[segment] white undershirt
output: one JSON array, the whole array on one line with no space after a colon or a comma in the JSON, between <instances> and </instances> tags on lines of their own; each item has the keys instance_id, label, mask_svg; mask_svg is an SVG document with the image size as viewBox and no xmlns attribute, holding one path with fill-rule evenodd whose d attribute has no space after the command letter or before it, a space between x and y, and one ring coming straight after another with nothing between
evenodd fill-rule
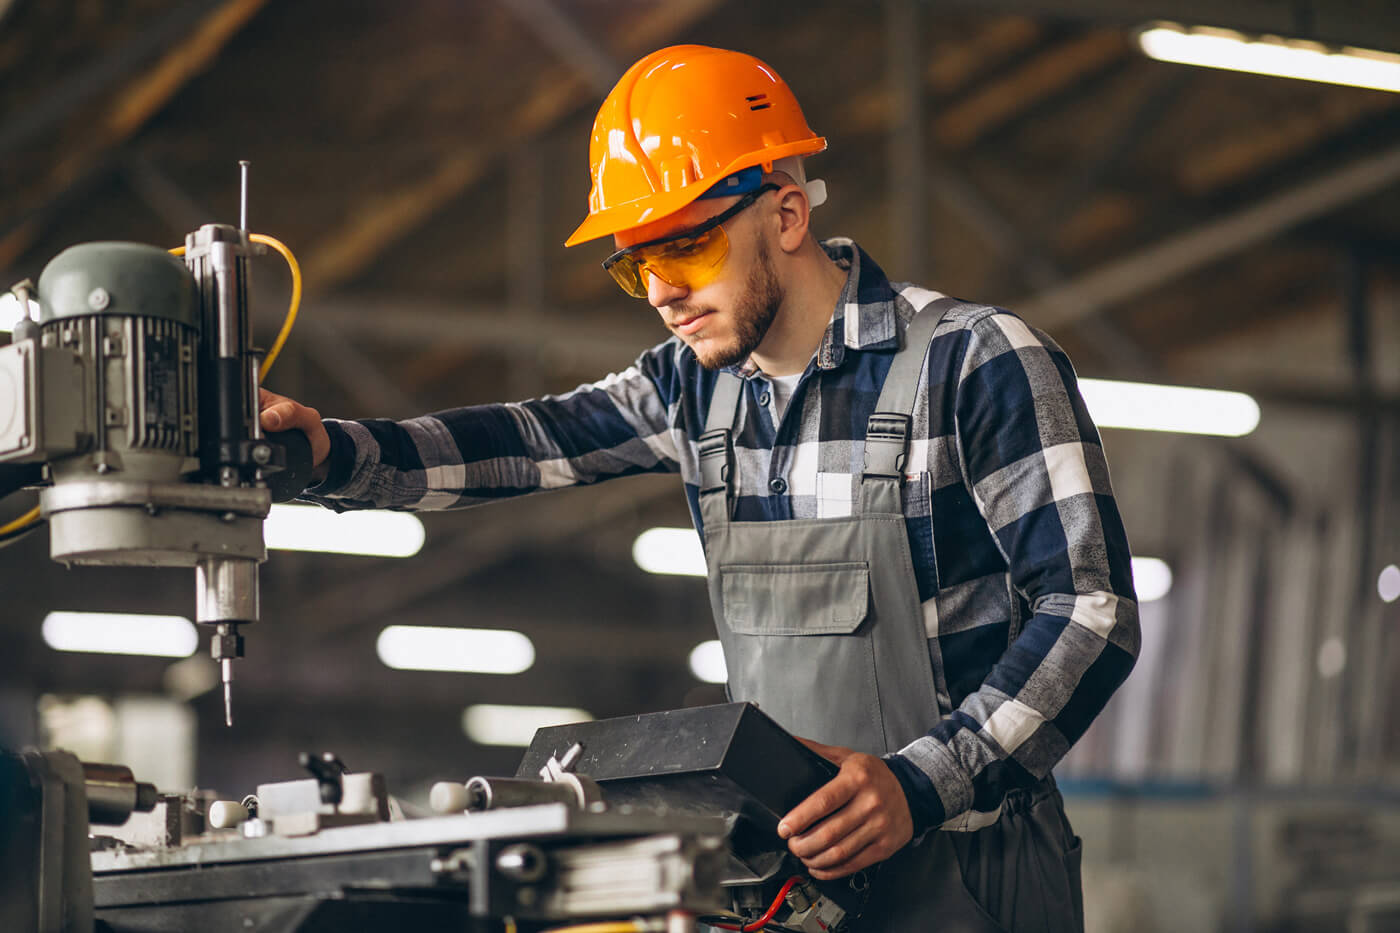
<instances>
[{"instance_id":1,"label":"white undershirt","mask_svg":"<svg viewBox=\"0 0 1400 933\"><path fill-rule=\"evenodd\" d=\"M777 420L781 420L803 373L799 372L789 376L779 377L771 377L773 404Z\"/></svg>"}]
</instances>

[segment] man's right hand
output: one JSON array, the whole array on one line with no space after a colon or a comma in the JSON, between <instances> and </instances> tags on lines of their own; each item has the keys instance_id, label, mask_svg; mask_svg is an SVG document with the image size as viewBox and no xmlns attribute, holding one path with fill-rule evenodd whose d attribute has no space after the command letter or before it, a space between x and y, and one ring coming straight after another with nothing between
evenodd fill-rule
<instances>
[{"instance_id":1,"label":"man's right hand","mask_svg":"<svg viewBox=\"0 0 1400 933\"><path fill-rule=\"evenodd\" d=\"M318 412L291 399L271 392L266 389L260 389L260 417L263 430L269 432L297 429L306 434L311 447L313 467L320 467L330 453L330 439Z\"/></svg>"}]
</instances>

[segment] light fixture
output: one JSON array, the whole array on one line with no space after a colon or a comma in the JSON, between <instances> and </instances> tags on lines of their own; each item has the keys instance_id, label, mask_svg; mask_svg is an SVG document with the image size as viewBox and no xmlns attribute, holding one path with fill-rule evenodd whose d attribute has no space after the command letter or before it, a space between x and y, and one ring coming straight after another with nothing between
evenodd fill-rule
<instances>
[{"instance_id":1,"label":"light fixture","mask_svg":"<svg viewBox=\"0 0 1400 933\"><path fill-rule=\"evenodd\" d=\"M1331 46L1316 42L1269 35L1251 36L1236 31L1209 27L1192 27L1158 21L1143 28L1138 33L1138 43L1148 57L1162 61L1389 91L1400 91L1400 55L1374 50L1343 46Z\"/></svg>"},{"instance_id":2,"label":"light fixture","mask_svg":"<svg viewBox=\"0 0 1400 933\"><path fill-rule=\"evenodd\" d=\"M1400 567L1392 564L1385 567L1380 573L1377 584L1379 597L1386 603L1391 603L1400 598Z\"/></svg>"},{"instance_id":3,"label":"light fixture","mask_svg":"<svg viewBox=\"0 0 1400 933\"><path fill-rule=\"evenodd\" d=\"M704 551L697 532L689 528L666 528L658 527L645 531L635 540L632 551L634 560L640 568L650 573L706 576L707 572Z\"/></svg>"},{"instance_id":4,"label":"light fixture","mask_svg":"<svg viewBox=\"0 0 1400 933\"><path fill-rule=\"evenodd\" d=\"M1169 565L1159 558L1133 556L1131 562L1134 584L1139 603L1151 602L1165 597L1172 587L1173 575Z\"/></svg>"},{"instance_id":5,"label":"light fixture","mask_svg":"<svg viewBox=\"0 0 1400 933\"><path fill-rule=\"evenodd\" d=\"M709 640L699 644L689 654L689 667L695 677L702 682L719 684L727 681L727 667L721 644L718 640Z\"/></svg>"},{"instance_id":6,"label":"light fixture","mask_svg":"<svg viewBox=\"0 0 1400 933\"><path fill-rule=\"evenodd\" d=\"M192 622L180 616L66 611L53 611L46 616L41 627L42 637L51 648L62 651L84 652L184 658L192 655L198 647L199 636Z\"/></svg>"},{"instance_id":7,"label":"light fixture","mask_svg":"<svg viewBox=\"0 0 1400 933\"><path fill-rule=\"evenodd\" d=\"M484 745L525 747L529 745L537 729L578 722L591 721L594 717L585 710L574 708L539 706L479 704L467 708L462 715L462 726L465 733L472 741Z\"/></svg>"},{"instance_id":8,"label":"light fixture","mask_svg":"<svg viewBox=\"0 0 1400 933\"><path fill-rule=\"evenodd\" d=\"M387 557L409 557L419 553L425 540L425 532L421 520L411 513L380 510L358 510L339 513L313 505L274 504L264 524L264 540L269 549L291 550Z\"/></svg>"},{"instance_id":9,"label":"light fixture","mask_svg":"<svg viewBox=\"0 0 1400 933\"><path fill-rule=\"evenodd\" d=\"M394 669L505 674L516 674L529 669L536 659L532 641L522 633L508 630L398 625L390 625L380 633L376 645L378 656L385 665Z\"/></svg>"},{"instance_id":10,"label":"light fixture","mask_svg":"<svg viewBox=\"0 0 1400 933\"><path fill-rule=\"evenodd\" d=\"M1235 437L1251 433L1260 422L1260 409L1254 399L1243 393L1209 389L1081 378L1079 386L1089 412L1097 426Z\"/></svg>"},{"instance_id":11,"label":"light fixture","mask_svg":"<svg viewBox=\"0 0 1400 933\"><path fill-rule=\"evenodd\" d=\"M0 332L7 333L11 332L19 321L27 317L37 318L40 306L38 301L30 299L28 303L29 307L27 312L21 305L18 298L11 292L0 294Z\"/></svg>"}]
</instances>

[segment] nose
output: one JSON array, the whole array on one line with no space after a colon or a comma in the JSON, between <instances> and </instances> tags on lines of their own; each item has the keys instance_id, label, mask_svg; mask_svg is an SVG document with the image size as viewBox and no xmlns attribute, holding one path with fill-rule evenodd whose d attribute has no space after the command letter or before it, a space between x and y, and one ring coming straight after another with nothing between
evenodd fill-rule
<instances>
[{"instance_id":1,"label":"nose","mask_svg":"<svg viewBox=\"0 0 1400 933\"><path fill-rule=\"evenodd\" d=\"M661 308L679 301L689 294L689 288L682 286L674 286L666 282L658 276L647 271L643 273L647 277L648 295L648 301L655 308Z\"/></svg>"}]
</instances>

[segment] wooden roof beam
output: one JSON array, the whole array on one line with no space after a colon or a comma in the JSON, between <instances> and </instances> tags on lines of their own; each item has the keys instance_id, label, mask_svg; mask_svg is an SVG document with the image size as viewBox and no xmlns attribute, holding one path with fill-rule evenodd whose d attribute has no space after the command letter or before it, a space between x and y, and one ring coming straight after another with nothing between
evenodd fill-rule
<instances>
[{"instance_id":1,"label":"wooden roof beam","mask_svg":"<svg viewBox=\"0 0 1400 933\"><path fill-rule=\"evenodd\" d=\"M27 207L16 212L26 219L0 239L0 269L9 268L30 246L42 227L44 206L61 200L65 192L107 162L111 152L131 138L142 126L160 111L192 77L202 71L265 4L267 0L228 0L205 15L191 31L153 65L122 88L84 136L81 144L54 165L43 181L33 188Z\"/></svg>"},{"instance_id":2,"label":"wooden roof beam","mask_svg":"<svg viewBox=\"0 0 1400 933\"><path fill-rule=\"evenodd\" d=\"M575 70L551 70L537 81L532 92L525 95L514 120L497 130L492 142L460 151L443 161L424 181L402 188L372 202L337 228L341 231L309 251L303 265L308 293L324 294L352 277L390 246L417 229L444 205L476 183L496 160L527 139L536 137L594 98L588 80ZM620 46L633 50L655 47L713 10L720 0L675 0L642 8L620 31Z\"/></svg>"}]
</instances>

